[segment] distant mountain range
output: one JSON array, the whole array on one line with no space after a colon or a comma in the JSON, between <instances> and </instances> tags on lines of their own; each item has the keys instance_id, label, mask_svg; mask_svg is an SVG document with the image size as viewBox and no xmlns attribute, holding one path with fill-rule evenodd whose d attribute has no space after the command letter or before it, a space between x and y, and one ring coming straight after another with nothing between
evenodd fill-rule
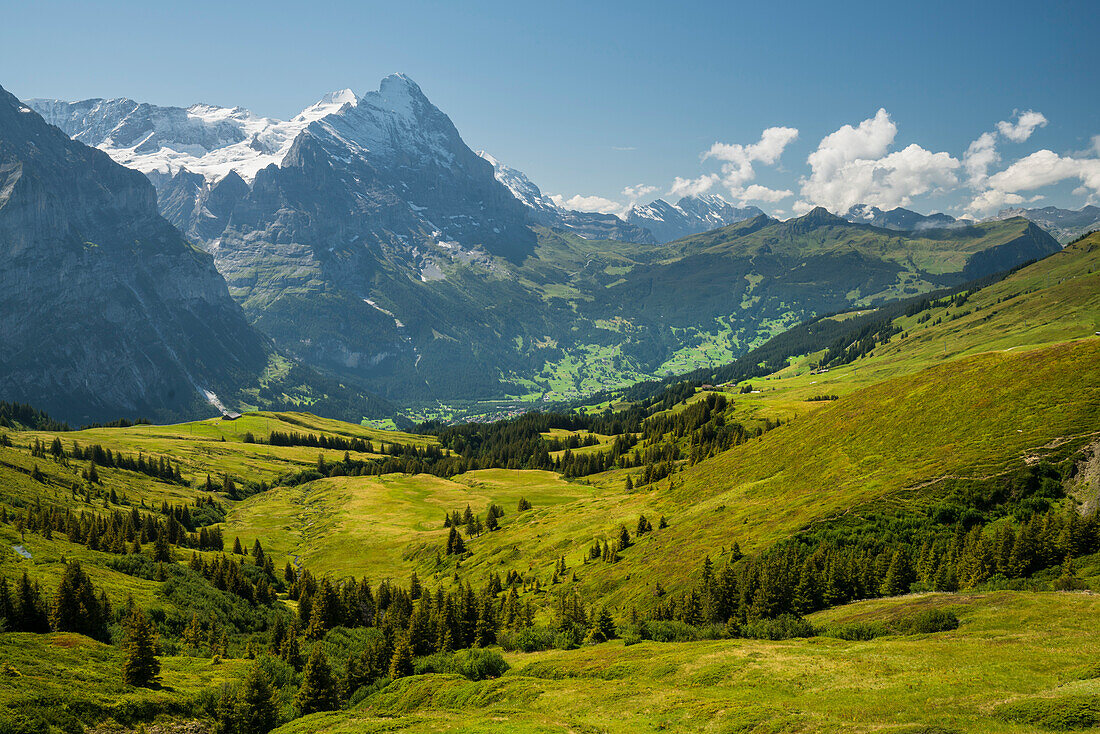
<instances>
[{"instance_id":1,"label":"distant mountain range","mask_svg":"<svg viewBox=\"0 0 1100 734\"><path fill-rule=\"evenodd\" d=\"M209 253L251 326L273 341L272 355L287 355L299 369L318 368L331 377L328 393L366 389L404 405L502 398L555 400L732 357L807 316L919 293L1001 270L1059 249L1053 238L1023 218L977 224L860 206L838 218L821 209L782 223L753 207L737 207L715 195L633 206L622 218L560 208L522 173L468 147L452 123L408 76L392 75L364 95L334 92L289 121L260 118L240 108L165 108L125 100L35 101L28 103L69 134L146 173L156 187L161 215Z\"/></svg>"},{"instance_id":2,"label":"distant mountain range","mask_svg":"<svg viewBox=\"0 0 1100 734\"><path fill-rule=\"evenodd\" d=\"M646 205L632 205L624 218L628 223L651 230L658 242L667 242L750 219L765 213L755 206L738 208L716 195L685 196L672 205L660 198Z\"/></svg>"},{"instance_id":3,"label":"distant mountain range","mask_svg":"<svg viewBox=\"0 0 1100 734\"><path fill-rule=\"evenodd\" d=\"M864 204L860 204L852 207L842 216L850 222L873 225L881 228L902 231L917 231L940 228L949 228L956 225L958 220L946 214L939 213L924 215L901 207L888 211L884 211L880 208Z\"/></svg>"},{"instance_id":4,"label":"distant mountain range","mask_svg":"<svg viewBox=\"0 0 1100 734\"><path fill-rule=\"evenodd\" d=\"M1012 208L1004 209L983 221L997 221L1020 217L1030 220L1044 229L1063 245L1089 232L1100 229L1100 207L1089 205L1079 210L1068 210L1051 206L1037 209ZM876 207L862 204L851 207L843 216L850 222L869 224L886 229L915 232L931 229L947 229L966 226L970 220L959 220L946 214L939 213L925 215L903 208L884 211Z\"/></svg>"},{"instance_id":5,"label":"distant mountain range","mask_svg":"<svg viewBox=\"0 0 1100 734\"><path fill-rule=\"evenodd\" d=\"M1048 231L1057 239L1064 244L1092 231L1100 230L1100 207L1089 205L1079 210L1069 210L1052 207L1025 209L1018 208L1002 209L993 219L1006 219L1014 217L1024 217L1036 223Z\"/></svg>"}]
</instances>

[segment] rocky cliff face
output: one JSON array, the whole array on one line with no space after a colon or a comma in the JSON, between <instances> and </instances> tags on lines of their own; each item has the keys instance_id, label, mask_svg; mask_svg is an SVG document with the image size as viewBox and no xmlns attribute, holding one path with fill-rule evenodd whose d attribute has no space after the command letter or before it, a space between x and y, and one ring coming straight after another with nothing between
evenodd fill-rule
<instances>
[{"instance_id":1,"label":"rocky cliff face","mask_svg":"<svg viewBox=\"0 0 1100 734\"><path fill-rule=\"evenodd\" d=\"M0 314L0 396L7 400L30 402L60 418L77 423L128 416L173 417L206 404L201 390L228 391L262 370L266 360L266 342L252 330L231 297L210 256L194 248L158 214L155 190L143 175L118 165L107 154L73 141L0 88Z\"/></svg>"}]
</instances>

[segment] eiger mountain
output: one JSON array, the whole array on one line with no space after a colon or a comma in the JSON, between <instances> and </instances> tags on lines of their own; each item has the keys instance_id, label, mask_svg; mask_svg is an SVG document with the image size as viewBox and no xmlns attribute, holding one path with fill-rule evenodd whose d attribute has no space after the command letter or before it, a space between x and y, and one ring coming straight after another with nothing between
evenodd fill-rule
<instances>
[{"instance_id":1,"label":"eiger mountain","mask_svg":"<svg viewBox=\"0 0 1100 734\"><path fill-rule=\"evenodd\" d=\"M114 419L122 415L156 417L195 413L205 401L202 390L225 394L258 375L267 362L267 343L248 324L209 255L195 248L158 214L155 190L144 175L115 163L108 155L73 140L0 88L0 314L0 394L5 400L29 402L71 422Z\"/></svg>"},{"instance_id":2,"label":"eiger mountain","mask_svg":"<svg viewBox=\"0 0 1100 734\"><path fill-rule=\"evenodd\" d=\"M560 209L521 173L469 148L449 119L405 75L384 78L377 92L332 94L287 123L258 117L238 108L155 108L131 102L34 102L74 136L96 143L113 156L141 166L158 186L161 213L209 252L250 322L300 365L320 368L341 384L374 391L405 405L503 398L556 400L734 357L806 317L919 293L1000 271L1058 249L1052 237L1023 219L909 233L854 223L820 210L784 223L710 195L634 207L624 219Z\"/></svg>"},{"instance_id":3,"label":"eiger mountain","mask_svg":"<svg viewBox=\"0 0 1100 734\"><path fill-rule=\"evenodd\" d=\"M885 211L877 207L865 204L858 204L851 207L843 216L850 222L867 224L886 229L905 231L911 231L949 227L954 226L957 220L949 215L941 213L926 215L899 207L889 211Z\"/></svg>"},{"instance_id":4,"label":"eiger mountain","mask_svg":"<svg viewBox=\"0 0 1100 734\"><path fill-rule=\"evenodd\" d=\"M1100 230L1100 207L1088 205L1079 210L1068 210L1051 206L1031 209L1015 208L1003 209L991 219L996 220L1022 216L1040 225L1064 244L1092 231Z\"/></svg>"},{"instance_id":5,"label":"eiger mountain","mask_svg":"<svg viewBox=\"0 0 1100 734\"><path fill-rule=\"evenodd\" d=\"M660 198L648 204L634 204L624 217L627 223L647 229L654 234L658 242L668 242L756 217L765 213L755 206L738 208L716 195L684 196L673 205Z\"/></svg>"}]
</instances>

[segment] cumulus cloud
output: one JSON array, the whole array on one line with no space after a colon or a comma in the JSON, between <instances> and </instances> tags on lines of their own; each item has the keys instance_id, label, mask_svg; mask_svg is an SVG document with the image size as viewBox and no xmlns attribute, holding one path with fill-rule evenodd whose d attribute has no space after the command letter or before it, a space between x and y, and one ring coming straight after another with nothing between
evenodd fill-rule
<instances>
[{"instance_id":1,"label":"cumulus cloud","mask_svg":"<svg viewBox=\"0 0 1100 734\"><path fill-rule=\"evenodd\" d=\"M749 145L720 143L716 141L703 156L703 160L712 159L722 161L722 179L724 184L732 189L742 186L755 178L753 163L758 162L765 165L775 165L785 148L798 137L799 130L788 127L772 127L764 130L759 141Z\"/></svg>"},{"instance_id":2,"label":"cumulus cloud","mask_svg":"<svg viewBox=\"0 0 1100 734\"><path fill-rule=\"evenodd\" d=\"M686 196L698 196L710 190L720 179L719 174L706 174L694 179L688 178L676 177L668 193L670 197L678 198Z\"/></svg>"},{"instance_id":3,"label":"cumulus cloud","mask_svg":"<svg viewBox=\"0 0 1100 734\"><path fill-rule=\"evenodd\" d=\"M745 188L732 192L735 198L739 199L742 204L752 201L758 201L770 203L775 203L793 195L793 191L772 189L758 184L752 184Z\"/></svg>"},{"instance_id":4,"label":"cumulus cloud","mask_svg":"<svg viewBox=\"0 0 1100 734\"><path fill-rule=\"evenodd\" d=\"M1016 123L1001 121L997 123L997 131L1004 137L1013 142L1020 143L1026 141L1036 129L1047 125L1048 121L1043 114L1031 110L1024 112L1016 112L1017 119Z\"/></svg>"},{"instance_id":5,"label":"cumulus cloud","mask_svg":"<svg viewBox=\"0 0 1100 734\"><path fill-rule=\"evenodd\" d=\"M1004 170L989 177L989 187L1008 192L1028 191L1061 182L1068 179L1077 178L1081 181L1083 189L1100 194L1100 158L1077 158L1059 155L1046 149L1035 152L1017 161Z\"/></svg>"},{"instance_id":6,"label":"cumulus cloud","mask_svg":"<svg viewBox=\"0 0 1100 734\"><path fill-rule=\"evenodd\" d=\"M802 199L794 205L795 212L807 210L816 204L838 213L845 212L853 205L863 203L886 209L910 205L914 197L951 187L958 183L956 171L962 164L947 152L931 152L914 143L899 151L888 153L897 133L897 127L885 109L879 109L875 116L863 121L857 126L845 125L822 139L817 149L807 158L812 173L802 180Z\"/></svg>"},{"instance_id":7,"label":"cumulus cloud","mask_svg":"<svg viewBox=\"0 0 1100 734\"><path fill-rule=\"evenodd\" d=\"M574 195L568 199L561 195L554 194L549 197L558 207L566 209L607 214L620 214L624 208L621 203L599 196Z\"/></svg>"},{"instance_id":8,"label":"cumulus cloud","mask_svg":"<svg viewBox=\"0 0 1100 734\"><path fill-rule=\"evenodd\" d=\"M965 168L967 172L969 181L972 186L979 186L983 184L988 176L988 171L990 167L998 162L1000 157L996 149L996 134L988 132L983 134L969 145L963 159Z\"/></svg>"},{"instance_id":9,"label":"cumulus cloud","mask_svg":"<svg viewBox=\"0 0 1100 734\"><path fill-rule=\"evenodd\" d=\"M1009 206L1017 206L1025 202L1024 198L1017 194L1000 191L993 189L988 189L978 194L966 207L966 212L974 216L982 216Z\"/></svg>"},{"instance_id":10,"label":"cumulus cloud","mask_svg":"<svg viewBox=\"0 0 1100 734\"><path fill-rule=\"evenodd\" d=\"M972 188L980 188L986 185L989 169L1000 161L1000 155L996 148L998 135L1012 142L1020 143L1026 141L1037 128L1045 126L1048 122L1044 115L1031 109L1025 112L1015 112L1017 122L1001 121L996 124L994 131L984 133L971 143L964 156L964 163L968 176L968 182Z\"/></svg>"},{"instance_id":11,"label":"cumulus cloud","mask_svg":"<svg viewBox=\"0 0 1100 734\"><path fill-rule=\"evenodd\" d=\"M622 195L631 200L636 201L657 191L658 187L642 184L631 186L627 186L622 191Z\"/></svg>"}]
</instances>

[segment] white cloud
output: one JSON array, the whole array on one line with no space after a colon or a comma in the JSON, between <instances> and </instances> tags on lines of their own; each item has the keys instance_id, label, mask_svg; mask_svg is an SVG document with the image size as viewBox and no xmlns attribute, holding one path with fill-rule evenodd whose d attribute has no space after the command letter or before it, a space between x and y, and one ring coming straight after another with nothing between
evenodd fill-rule
<instances>
[{"instance_id":1,"label":"white cloud","mask_svg":"<svg viewBox=\"0 0 1100 734\"><path fill-rule=\"evenodd\" d=\"M622 191L622 195L631 200L635 201L656 192L659 188L650 185L638 184L638 185L625 187Z\"/></svg>"},{"instance_id":2,"label":"white cloud","mask_svg":"<svg viewBox=\"0 0 1100 734\"><path fill-rule=\"evenodd\" d=\"M809 212L815 208L815 205L809 202L802 200L796 200L792 206L792 212L797 216L801 216Z\"/></svg>"},{"instance_id":3,"label":"white cloud","mask_svg":"<svg viewBox=\"0 0 1100 734\"><path fill-rule=\"evenodd\" d=\"M1057 183L1069 179L1078 178L1086 192L1100 193L1100 158L1077 158L1059 155L1049 150L1044 149L1033 153L1017 161L1004 170L989 177L988 184L992 188L1008 192L1028 191Z\"/></svg>"},{"instance_id":4,"label":"white cloud","mask_svg":"<svg viewBox=\"0 0 1100 734\"><path fill-rule=\"evenodd\" d=\"M750 201L758 201L772 203L780 201L793 195L793 191L772 189L757 184L753 184L743 189L737 190L731 190L731 194L743 204Z\"/></svg>"},{"instance_id":5,"label":"white cloud","mask_svg":"<svg viewBox=\"0 0 1100 734\"><path fill-rule=\"evenodd\" d=\"M609 214L620 214L624 208L622 204L600 196L594 196L575 195L567 199L561 195L550 195L550 199L560 208L582 211Z\"/></svg>"},{"instance_id":6,"label":"white cloud","mask_svg":"<svg viewBox=\"0 0 1100 734\"><path fill-rule=\"evenodd\" d=\"M955 172L962 164L946 152L931 152L913 143L902 150L887 154L897 134L897 127L885 109L880 109L873 118L866 119L856 127L846 125L822 139L817 150L807 158L812 174L802 180L802 200L794 204L795 211L808 211L814 204L842 214L855 204L864 203L887 209L910 205L914 197L951 187L957 184L958 180Z\"/></svg>"},{"instance_id":7,"label":"white cloud","mask_svg":"<svg viewBox=\"0 0 1100 734\"><path fill-rule=\"evenodd\" d=\"M988 175L988 168L999 161L1000 157L995 148L996 134L989 132L983 134L969 145L963 159L971 186L979 186L984 183Z\"/></svg>"},{"instance_id":8,"label":"white cloud","mask_svg":"<svg viewBox=\"0 0 1100 734\"><path fill-rule=\"evenodd\" d=\"M999 191L995 189L988 189L978 194L966 207L965 211L969 214L976 216L983 216L1009 206L1017 206L1024 203L1024 198L1017 194Z\"/></svg>"},{"instance_id":9,"label":"white cloud","mask_svg":"<svg viewBox=\"0 0 1100 734\"><path fill-rule=\"evenodd\" d=\"M997 122L997 131L1004 137L1013 142L1020 143L1026 141L1036 129L1047 125L1048 121L1043 114L1030 110L1016 113L1017 120L1016 124L1006 121Z\"/></svg>"},{"instance_id":10,"label":"white cloud","mask_svg":"<svg viewBox=\"0 0 1100 734\"><path fill-rule=\"evenodd\" d=\"M796 128L782 127L771 127L763 131L758 142L750 145L715 143L703 156L704 160L712 158L723 162L722 169L723 182L730 188L741 186L756 178L752 163L757 162L767 165L775 165L785 148L798 137L799 132Z\"/></svg>"},{"instance_id":11,"label":"white cloud","mask_svg":"<svg viewBox=\"0 0 1100 734\"><path fill-rule=\"evenodd\" d=\"M1020 143L1026 141L1037 128L1045 126L1048 121L1041 113L1029 110L1025 112L1015 112L1017 122L1001 121L996 124L995 131L984 133L971 143L964 156L964 163L968 176L969 184L976 189L986 185L989 168L1000 161L1000 156L996 149L997 134L1013 142Z\"/></svg>"},{"instance_id":12,"label":"white cloud","mask_svg":"<svg viewBox=\"0 0 1100 734\"><path fill-rule=\"evenodd\" d=\"M694 179L688 179L680 177L676 177L668 193L670 197L677 198L688 196L698 196L710 190L720 179L719 174L706 174Z\"/></svg>"}]
</instances>

